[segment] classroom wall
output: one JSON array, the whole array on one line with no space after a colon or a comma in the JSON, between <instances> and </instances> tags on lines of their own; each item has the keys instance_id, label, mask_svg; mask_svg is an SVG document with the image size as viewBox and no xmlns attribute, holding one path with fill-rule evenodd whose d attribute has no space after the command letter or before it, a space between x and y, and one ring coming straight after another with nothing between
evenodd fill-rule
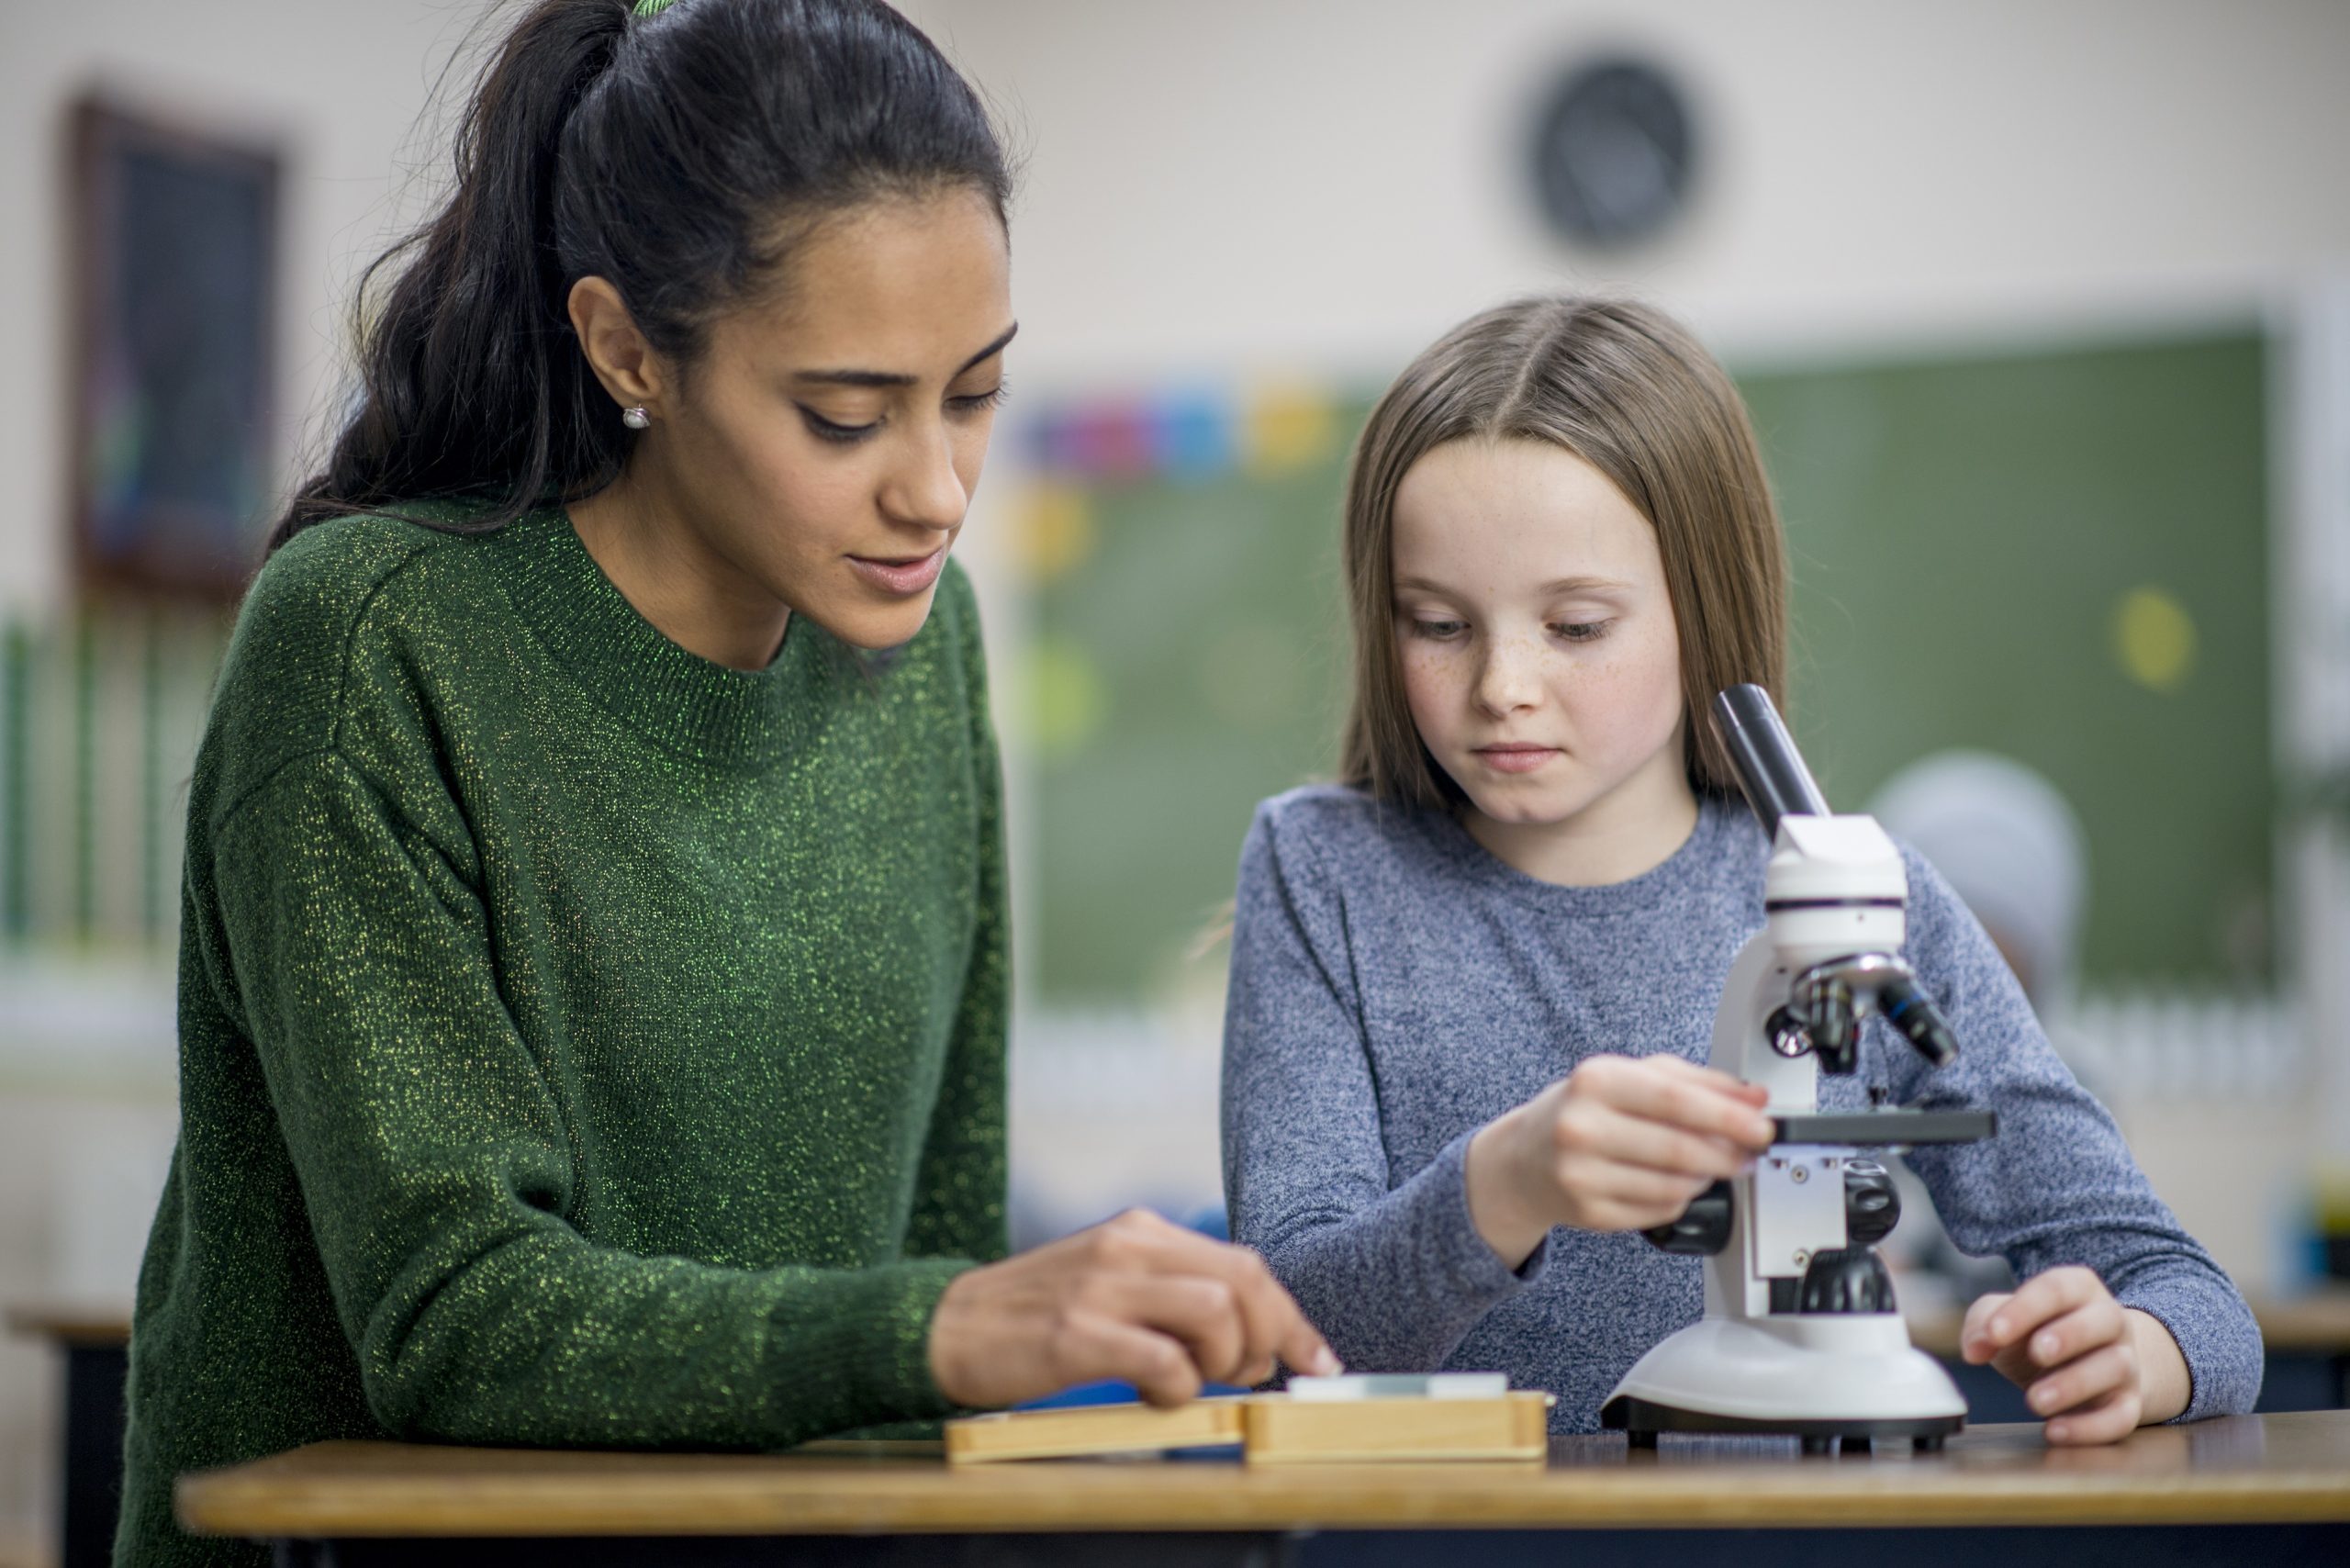
<instances>
[{"instance_id":1,"label":"classroom wall","mask_svg":"<svg viewBox=\"0 0 2350 1568\"><path fill-rule=\"evenodd\" d=\"M1468 308L1533 286L1629 281L1684 310L1728 347L1818 347L2232 310L2313 272L2350 266L2350 202L2325 165L2350 139L2350 9L2327 0L2085 0L1885 8L1853 0L1688 0L1668 6L1588 0L1203 0L1179 7L1057 0L921 0L909 6L1002 106L1029 154L1017 219L1018 375L1037 386L1248 368L1385 368ZM210 120L279 130L290 144L279 432L288 453L331 380L347 283L401 211L402 156L437 173L439 149L413 134L429 84L482 8L452 1L92 0L63 6L9 0L9 46L0 56L0 290L31 334L0 401L0 608L44 602L63 587L65 261L56 232L64 103L86 83L112 82ZM1636 43L1683 74L1705 119L1701 189L1684 231L1649 251L1605 263L1555 247L1530 219L1519 164L1529 95L1554 62L1614 40Z\"/></svg>"},{"instance_id":2,"label":"classroom wall","mask_svg":"<svg viewBox=\"0 0 2350 1568\"><path fill-rule=\"evenodd\" d=\"M2350 9L2327 0L2082 0L1888 6L1852 0L1679 0L1669 6L1610 0L1203 0L1180 6L1083 4L1081 0L943 0L936 9L957 56L1005 106L1032 149L1016 236L1024 371L1118 378L1245 364L1364 364L1382 370L1469 308L1529 286L1628 280L1689 315L1726 347L1797 347L2225 309L2311 270L2350 263L2350 201L2329 165L2350 139ZM1686 228L1651 250L1608 263L1569 254L1541 234L1524 198L1521 150L1531 95L1560 62L1624 40L1679 73L1703 118L1701 185Z\"/></svg>"}]
</instances>

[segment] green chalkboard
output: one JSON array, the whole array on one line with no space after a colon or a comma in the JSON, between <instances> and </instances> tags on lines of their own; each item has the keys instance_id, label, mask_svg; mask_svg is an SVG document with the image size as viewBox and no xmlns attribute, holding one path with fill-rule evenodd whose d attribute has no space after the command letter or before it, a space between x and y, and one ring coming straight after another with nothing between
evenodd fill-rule
<instances>
[{"instance_id":1,"label":"green chalkboard","mask_svg":"<svg viewBox=\"0 0 2350 1568\"><path fill-rule=\"evenodd\" d=\"M1853 808L1899 766L1961 745L2002 752L2042 770L2073 801L2089 832L2093 890L2083 963L2089 980L2252 980L2267 974L2271 797L2267 660L2266 348L2254 330L2188 338L1912 361L1752 369L1741 375L1785 515L1796 570L1793 722L1832 801ZM1048 715L1036 743L1031 958L1041 991L1054 1002L1122 1002L1162 981L1229 896L1238 846L1256 801L1332 767L1347 648L1336 551L1345 450L1370 402L1360 392L1328 404L1328 440L1270 471L1238 461L1056 480L1084 536L1035 586L1026 710Z\"/></svg>"},{"instance_id":2,"label":"green chalkboard","mask_svg":"<svg viewBox=\"0 0 2350 1568\"><path fill-rule=\"evenodd\" d=\"M1963 745L2007 754L2042 771L2073 801L2089 838L2091 903L2081 958L2088 979L2255 981L2268 975L2272 790L2265 343L2250 330L2177 341L1907 364L1750 374L1740 378L1764 447L1795 559L1795 727L1831 800L1856 807L1896 768L1929 752Z\"/></svg>"},{"instance_id":3,"label":"green chalkboard","mask_svg":"<svg viewBox=\"0 0 2350 1568\"><path fill-rule=\"evenodd\" d=\"M1164 980L1232 894L1238 849L1258 801L1332 768L1347 644L1337 570L1337 513L1345 453L1335 438L1319 456L1275 476L1229 475L1107 485L1090 491L1094 547L1082 563L1037 593L1032 667L1064 684L1070 666L1088 670L1094 689L1077 701L1094 711L1069 739L1047 737L1037 756L1037 890L1028 940L1040 990L1055 998L1121 999ZM1350 440L1368 405L1346 409L1343 434ZM1054 708L1071 700L1046 694L1030 707Z\"/></svg>"}]
</instances>

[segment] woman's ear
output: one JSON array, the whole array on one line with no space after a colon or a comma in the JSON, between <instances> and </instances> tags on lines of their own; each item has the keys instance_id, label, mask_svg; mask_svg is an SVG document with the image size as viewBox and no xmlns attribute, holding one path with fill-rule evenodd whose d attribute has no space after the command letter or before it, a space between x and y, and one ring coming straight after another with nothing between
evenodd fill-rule
<instances>
[{"instance_id":1,"label":"woman's ear","mask_svg":"<svg viewBox=\"0 0 2350 1568\"><path fill-rule=\"evenodd\" d=\"M661 360L634 321L615 286L600 276L587 276L574 283L567 298L568 315L587 357L599 382L622 408L657 406L666 381Z\"/></svg>"}]
</instances>

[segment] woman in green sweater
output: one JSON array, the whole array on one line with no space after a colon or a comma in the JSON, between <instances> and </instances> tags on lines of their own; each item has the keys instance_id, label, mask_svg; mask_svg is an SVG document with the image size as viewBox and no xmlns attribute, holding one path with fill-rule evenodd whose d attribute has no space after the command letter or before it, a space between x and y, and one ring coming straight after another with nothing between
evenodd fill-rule
<instances>
[{"instance_id":1,"label":"woman in green sweater","mask_svg":"<svg viewBox=\"0 0 2350 1568\"><path fill-rule=\"evenodd\" d=\"M979 473L1011 338L1003 156L974 95L917 30L876 0L539 0L490 62L462 126L449 204L396 257L364 319L360 396L323 468L295 500L242 610L191 788L181 983L182 1133L139 1286L120 1562L253 1557L252 1549L184 1536L170 1515L175 1476L324 1439L386 1436L482 1443L769 1448L1115 1376L1173 1401L1202 1383L1336 1364L1256 1258L1136 1215L1004 1261L1005 934L998 771L971 592L948 556Z\"/></svg>"}]
</instances>

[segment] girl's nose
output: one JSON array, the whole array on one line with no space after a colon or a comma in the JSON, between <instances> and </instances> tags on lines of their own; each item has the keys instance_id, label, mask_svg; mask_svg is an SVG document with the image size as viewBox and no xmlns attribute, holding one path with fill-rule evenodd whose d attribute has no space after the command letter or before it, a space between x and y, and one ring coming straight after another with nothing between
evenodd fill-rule
<instances>
[{"instance_id":1,"label":"girl's nose","mask_svg":"<svg viewBox=\"0 0 2350 1568\"><path fill-rule=\"evenodd\" d=\"M1474 694L1479 706L1497 718L1537 705L1540 689L1539 675L1528 652L1512 641L1497 641L1489 647L1480 669Z\"/></svg>"}]
</instances>

